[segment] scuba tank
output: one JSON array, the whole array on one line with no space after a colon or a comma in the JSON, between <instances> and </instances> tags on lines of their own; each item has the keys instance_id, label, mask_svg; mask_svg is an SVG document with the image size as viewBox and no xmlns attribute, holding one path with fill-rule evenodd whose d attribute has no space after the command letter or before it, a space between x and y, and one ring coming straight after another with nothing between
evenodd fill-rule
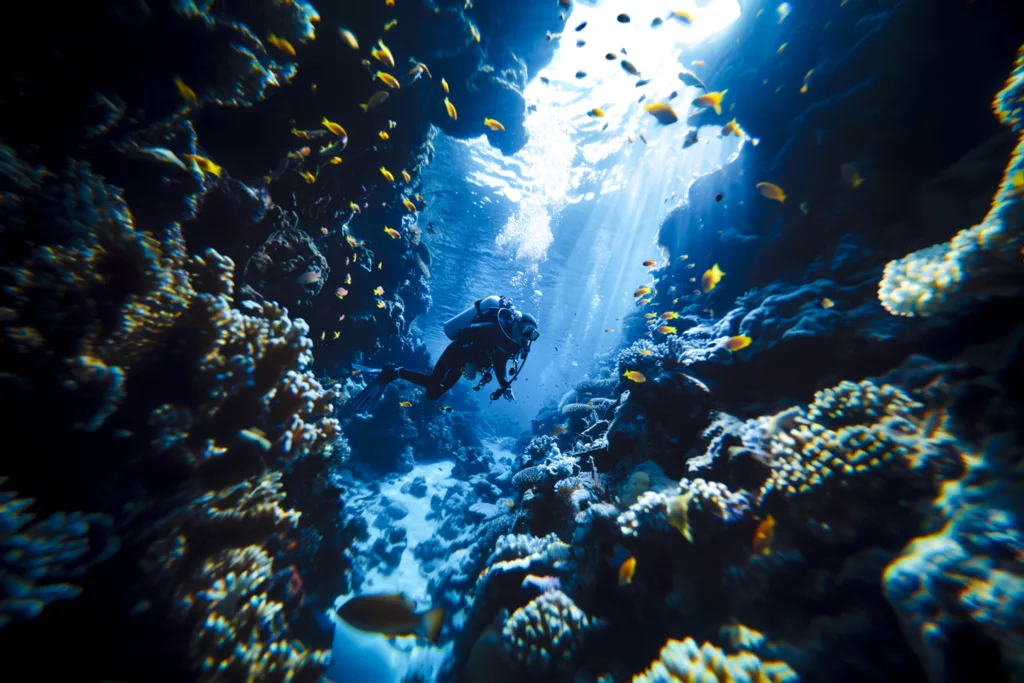
<instances>
[{"instance_id":1,"label":"scuba tank","mask_svg":"<svg viewBox=\"0 0 1024 683\"><path fill-rule=\"evenodd\" d=\"M448 320L443 327L446 336L453 341L457 339L459 332L470 325L492 316L496 316L507 335L514 310L511 300L503 296L492 295L478 301L473 305ZM503 312L507 319L502 321Z\"/></svg>"}]
</instances>

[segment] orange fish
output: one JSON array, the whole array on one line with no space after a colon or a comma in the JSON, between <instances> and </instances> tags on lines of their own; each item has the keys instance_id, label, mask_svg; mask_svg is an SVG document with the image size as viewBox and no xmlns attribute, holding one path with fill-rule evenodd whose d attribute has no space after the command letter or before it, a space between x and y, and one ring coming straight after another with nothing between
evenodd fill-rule
<instances>
[{"instance_id":1,"label":"orange fish","mask_svg":"<svg viewBox=\"0 0 1024 683\"><path fill-rule=\"evenodd\" d=\"M567 432L569 430L563 426L557 426L549 431L551 436L558 436Z\"/></svg>"},{"instance_id":2,"label":"orange fish","mask_svg":"<svg viewBox=\"0 0 1024 683\"><path fill-rule=\"evenodd\" d=\"M711 292L717 285L725 274L716 263L713 267L705 272L702 277L702 288L705 293Z\"/></svg>"},{"instance_id":3,"label":"orange fish","mask_svg":"<svg viewBox=\"0 0 1024 683\"><path fill-rule=\"evenodd\" d=\"M765 519L760 522L754 534L752 544L754 552L761 555L768 555L771 551L771 546L774 536L774 531L776 523L773 516L770 513Z\"/></svg>"},{"instance_id":4,"label":"orange fish","mask_svg":"<svg viewBox=\"0 0 1024 683\"><path fill-rule=\"evenodd\" d=\"M619 585L622 586L629 585L632 581L636 566L636 557L630 556L619 566L618 575Z\"/></svg>"},{"instance_id":5,"label":"orange fish","mask_svg":"<svg viewBox=\"0 0 1024 683\"><path fill-rule=\"evenodd\" d=\"M730 351L737 351L747 347L752 343L752 339L748 336L744 335L737 335L729 338L726 342L725 347Z\"/></svg>"},{"instance_id":6,"label":"orange fish","mask_svg":"<svg viewBox=\"0 0 1024 683\"><path fill-rule=\"evenodd\" d=\"M279 37L272 33L267 36L267 41L276 48L292 57L296 57L296 52L294 48L288 40Z\"/></svg>"},{"instance_id":7,"label":"orange fish","mask_svg":"<svg viewBox=\"0 0 1024 683\"><path fill-rule=\"evenodd\" d=\"M711 92L700 96L694 100L692 104L699 107L712 107L717 114L721 115L721 102L728 90L724 90L720 92Z\"/></svg>"},{"instance_id":8,"label":"orange fish","mask_svg":"<svg viewBox=\"0 0 1024 683\"><path fill-rule=\"evenodd\" d=\"M653 260L646 260L641 264L645 267L654 267L657 263Z\"/></svg>"},{"instance_id":9,"label":"orange fish","mask_svg":"<svg viewBox=\"0 0 1024 683\"><path fill-rule=\"evenodd\" d=\"M833 307L835 303L831 299L827 298L823 298L820 303L821 307L825 309L829 309Z\"/></svg>"}]
</instances>

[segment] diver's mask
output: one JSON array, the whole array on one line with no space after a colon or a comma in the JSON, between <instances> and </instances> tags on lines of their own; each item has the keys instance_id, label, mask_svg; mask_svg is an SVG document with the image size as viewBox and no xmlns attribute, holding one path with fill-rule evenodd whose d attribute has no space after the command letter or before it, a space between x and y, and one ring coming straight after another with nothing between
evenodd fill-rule
<instances>
[{"instance_id":1,"label":"diver's mask","mask_svg":"<svg viewBox=\"0 0 1024 683\"><path fill-rule=\"evenodd\" d=\"M520 335L525 343L531 343L535 341L539 338L539 332L537 320L531 314L523 313L519 320Z\"/></svg>"}]
</instances>

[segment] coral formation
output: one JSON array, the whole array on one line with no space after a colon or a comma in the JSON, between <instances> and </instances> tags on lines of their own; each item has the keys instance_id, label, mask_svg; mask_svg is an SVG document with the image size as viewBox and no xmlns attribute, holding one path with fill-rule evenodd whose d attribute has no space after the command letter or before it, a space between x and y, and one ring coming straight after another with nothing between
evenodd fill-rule
<instances>
[{"instance_id":1,"label":"coral formation","mask_svg":"<svg viewBox=\"0 0 1024 683\"><path fill-rule=\"evenodd\" d=\"M501 634L503 648L516 663L535 672L543 672L549 669L568 668L581 645L582 641L591 625L590 620L573 602L567 595L556 589L544 593L516 611L506 620Z\"/></svg>"},{"instance_id":2,"label":"coral formation","mask_svg":"<svg viewBox=\"0 0 1024 683\"><path fill-rule=\"evenodd\" d=\"M783 661L763 661L753 654L745 652L735 655L727 655L721 650L706 642L700 647L691 637L681 641L669 640L662 649L658 660L653 663L649 669L633 678L633 683L673 683L677 681L695 681L725 683L744 683L748 681L756 681L766 683L793 683L798 680L796 673Z\"/></svg>"},{"instance_id":3,"label":"coral formation","mask_svg":"<svg viewBox=\"0 0 1024 683\"><path fill-rule=\"evenodd\" d=\"M929 316L985 296L1019 294L1021 274L1020 252L1024 245L1024 205L1021 176L1024 172L1024 119L1021 114L1024 100L1024 46L1022 46L1005 87L996 96L992 106L1000 121L1020 136L988 213L978 225L960 231L948 243L936 245L913 253L887 264L878 289L879 300L891 314L910 316Z\"/></svg>"}]
</instances>

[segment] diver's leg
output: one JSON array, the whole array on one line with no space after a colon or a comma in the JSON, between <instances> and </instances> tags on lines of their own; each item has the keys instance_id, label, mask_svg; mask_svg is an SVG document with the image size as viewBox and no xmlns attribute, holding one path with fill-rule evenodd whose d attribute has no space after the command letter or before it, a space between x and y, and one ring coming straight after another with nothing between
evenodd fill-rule
<instances>
[{"instance_id":1,"label":"diver's leg","mask_svg":"<svg viewBox=\"0 0 1024 683\"><path fill-rule=\"evenodd\" d=\"M462 376L463 370L468 360L468 352L463 346L456 344L451 344L445 351L438 360L431 377L431 386L427 388L427 399L435 400L452 388Z\"/></svg>"}]
</instances>

